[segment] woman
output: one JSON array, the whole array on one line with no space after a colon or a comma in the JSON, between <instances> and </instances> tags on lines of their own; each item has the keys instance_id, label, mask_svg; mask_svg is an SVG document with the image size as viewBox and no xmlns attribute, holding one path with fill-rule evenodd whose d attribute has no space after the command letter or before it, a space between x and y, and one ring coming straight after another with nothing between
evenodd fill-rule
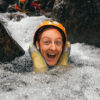
<instances>
[{"instance_id":1,"label":"woman","mask_svg":"<svg viewBox=\"0 0 100 100\"><path fill-rule=\"evenodd\" d=\"M38 28L35 33L33 41L33 45L31 46L30 47L30 51L33 63L35 73L36 72L43 72L47 71L55 66L59 65L63 66L67 66L68 64L68 60L70 49L70 42L67 41L67 36L66 31L62 24L58 22L54 21L48 21L50 20L43 22Z\"/></svg>"}]
</instances>

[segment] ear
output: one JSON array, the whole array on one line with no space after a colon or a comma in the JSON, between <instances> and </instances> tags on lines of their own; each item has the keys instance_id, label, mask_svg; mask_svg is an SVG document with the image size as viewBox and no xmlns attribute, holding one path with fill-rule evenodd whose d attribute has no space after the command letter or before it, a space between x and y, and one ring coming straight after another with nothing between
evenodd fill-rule
<instances>
[{"instance_id":1,"label":"ear","mask_svg":"<svg viewBox=\"0 0 100 100\"><path fill-rule=\"evenodd\" d=\"M36 46L39 51L39 43L40 42L36 41Z\"/></svg>"}]
</instances>

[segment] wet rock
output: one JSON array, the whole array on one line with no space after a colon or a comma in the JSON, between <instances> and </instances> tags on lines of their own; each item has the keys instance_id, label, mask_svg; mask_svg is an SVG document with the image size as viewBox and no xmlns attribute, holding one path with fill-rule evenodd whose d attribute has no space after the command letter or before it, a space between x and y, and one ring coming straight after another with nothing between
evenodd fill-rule
<instances>
[{"instance_id":1,"label":"wet rock","mask_svg":"<svg viewBox=\"0 0 100 100\"><path fill-rule=\"evenodd\" d=\"M9 5L10 4L14 4L16 0L0 0L0 13L2 13L6 12Z\"/></svg>"},{"instance_id":2,"label":"wet rock","mask_svg":"<svg viewBox=\"0 0 100 100\"><path fill-rule=\"evenodd\" d=\"M66 28L69 40L73 43L78 42L83 42L97 46L99 46L100 48L100 27L99 29L100 25L100 1L98 0L80 0L82 1L78 0L55 0L55 2L52 15L53 15L53 18L62 23L63 23L63 24Z\"/></svg>"},{"instance_id":3,"label":"wet rock","mask_svg":"<svg viewBox=\"0 0 100 100\"><path fill-rule=\"evenodd\" d=\"M15 13L9 13L8 18L11 20L20 21L23 17L24 19L24 15L19 14Z\"/></svg>"},{"instance_id":4,"label":"wet rock","mask_svg":"<svg viewBox=\"0 0 100 100\"><path fill-rule=\"evenodd\" d=\"M40 7L43 9L41 10L48 11L52 11L52 10L55 0L38 0L40 4Z\"/></svg>"},{"instance_id":5,"label":"wet rock","mask_svg":"<svg viewBox=\"0 0 100 100\"><path fill-rule=\"evenodd\" d=\"M4 62L13 60L15 57L18 57L23 55L24 53L24 51L18 43L10 36L9 32L4 26L1 21L0 24L0 62Z\"/></svg>"},{"instance_id":6,"label":"wet rock","mask_svg":"<svg viewBox=\"0 0 100 100\"><path fill-rule=\"evenodd\" d=\"M8 3L4 0L0 0L0 14L2 12L6 12L8 5Z\"/></svg>"}]
</instances>

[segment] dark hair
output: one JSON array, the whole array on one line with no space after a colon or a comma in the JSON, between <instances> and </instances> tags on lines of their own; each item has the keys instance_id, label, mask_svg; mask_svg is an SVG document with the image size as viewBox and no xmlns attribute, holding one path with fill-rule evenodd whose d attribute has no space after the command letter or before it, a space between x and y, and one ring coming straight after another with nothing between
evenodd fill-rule
<instances>
[{"instance_id":1,"label":"dark hair","mask_svg":"<svg viewBox=\"0 0 100 100\"><path fill-rule=\"evenodd\" d=\"M34 43L36 46L36 41L40 42L40 35L46 30L51 28L55 28L56 29L61 33L63 41L63 48L64 48L66 40L64 33L60 28L54 26L48 25L44 27L41 27L36 33L38 34L36 34Z\"/></svg>"}]
</instances>

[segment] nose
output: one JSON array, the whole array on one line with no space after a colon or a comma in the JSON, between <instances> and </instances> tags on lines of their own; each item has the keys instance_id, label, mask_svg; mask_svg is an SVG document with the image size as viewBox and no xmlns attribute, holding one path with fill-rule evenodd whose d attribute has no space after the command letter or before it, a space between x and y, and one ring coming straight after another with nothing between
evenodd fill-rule
<instances>
[{"instance_id":1,"label":"nose","mask_svg":"<svg viewBox=\"0 0 100 100\"><path fill-rule=\"evenodd\" d=\"M51 43L50 49L52 50L56 50L56 47L55 43Z\"/></svg>"}]
</instances>

